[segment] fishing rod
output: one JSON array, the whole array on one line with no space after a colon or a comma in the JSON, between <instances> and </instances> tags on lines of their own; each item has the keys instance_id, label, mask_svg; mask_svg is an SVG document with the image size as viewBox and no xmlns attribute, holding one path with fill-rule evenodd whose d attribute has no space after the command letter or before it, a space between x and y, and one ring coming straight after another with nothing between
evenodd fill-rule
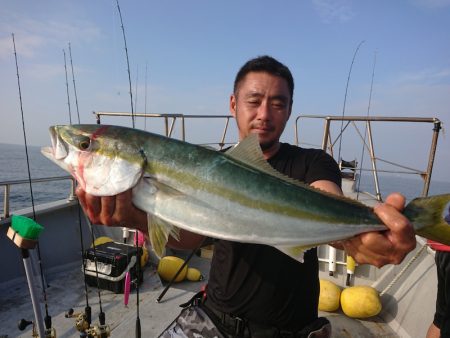
<instances>
[{"instance_id":1,"label":"fishing rod","mask_svg":"<svg viewBox=\"0 0 450 338\"><path fill-rule=\"evenodd\" d=\"M348 74L344 98L342 114L342 119L345 115L346 103L347 99L348 89L352 70L356 56L361 46L365 41L366 40L362 40L358 45L356 49L355 50L352 60ZM343 118L341 121L341 133L339 139L340 139L338 153L338 159L340 162L341 158L341 146L342 142L343 122Z\"/></svg>"},{"instance_id":2,"label":"fishing rod","mask_svg":"<svg viewBox=\"0 0 450 338\"><path fill-rule=\"evenodd\" d=\"M362 147L361 158L359 169L359 178L358 182L356 199L358 200L359 196L361 180L362 168L364 160L365 149L367 134L370 129L370 122L367 120L364 134ZM354 275L355 270L356 266L356 262L353 257L347 255L346 264L347 268L346 285L349 286ZM374 58L372 70L371 83L366 117L370 117L370 111L372 98L374 78L376 62L376 58L377 54L375 50L374 54ZM377 196L378 200L381 196Z\"/></svg>"},{"instance_id":3,"label":"fishing rod","mask_svg":"<svg viewBox=\"0 0 450 338\"><path fill-rule=\"evenodd\" d=\"M64 49L63 48L64 60L65 75L66 83L67 101L68 107L69 119L70 125L72 125L71 110L70 100L69 91L68 80L67 71L66 58L66 54Z\"/></svg>"},{"instance_id":4,"label":"fishing rod","mask_svg":"<svg viewBox=\"0 0 450 338\"><path fill-rule=\"evenodd\" d=\"M358 52L361 46L366 40L362 40L358 45L354 53L348 74L346 85L342 114L343 118L345 115L346 104L349 84L352 70L355 59ZM333 276L336 269L336 259L337 249L329 245L329 276ZM339 138L338 157L338 161L340 164L342 160L341 157L341 148L343 135L343 131L344 127L343 126L344 121L342 118L341 123Z\"/></svg>"},{"instance_id":5,"label":"fishing rod","mask_svg":"<svg viewBox=\"0 0 450 338\"><path fill-rule=\"evenodd\" d=\"M371 83L369 95L369 99L368 103L367 112L366 116L369 117L370 116L370 112L372 97L374 79L375 69L377 57L377 53L375 50L374 55L374 57L372 71ZM367 118L366 126L364 134L362 150L361 155L361 164L359 170L359 175L361 178L362 170L362 166L364 158L365 150L365 143L367 136L367 134L370 129L370 123L368 119ZM357 200L359 196L359 195L361 180L360 178L358 182L357 193ZM377 199L381 201L381 197L379 193L377 193Z\"/></svg>"},{"instance_id":6,"label":"fishing rod","mask_svg":"<svg viewBox=\"0 0 450 338\"><path fill-rule=\"evenodd\" d=\"M137 65L136 70L136 74L135 91L135 99L134 108L137 112L138 93L138 86L139 70L139 65Z\"/></svg>"},{"instance_id":7,"label":"fishing rod","mask_svg":"<svg viewBox=\"0 0 450 338\"><path fill-rule=\"evenodd\" d=\"M42 263L42 259L39 244L37 237L41 230L38 231L33 238L30 245L27 244L27 238L25 237L19 242L15 237L20 238L20 232L15 233L11 239L20 247L26 274L35 317L34 323L22 319L19 323L19 329L24 330L29 324L33 323L33 336L35 336L36 326L40 337L56 338L56 332L52 325L52 320L49 314L46 289L43 272ZM12 38L16 69L17 79L22 125L28 176L32 208L33 220L31 224L28 219L23 217L22 221L26 222L25 226L36 226L36 214L30 167L27 141L22 97L15 39L14 33L12 33ZM43 320L41 312L40 303L37 298L35 287L34 276L30 259L29 249L33 249L36 245L37 249L42 288L42 292L45 309L45 316ZM13 218L12 223L15 222Z\"/></svg>"},{"instance_id":8,"label":"fishing rod","mask_svg":"<svg viewBox=\"0 0 450 338\"><path fill-rule=\"evenodd\" d=\"M146 116L147 112L147 63L146 61L145 74L145 90L144 107L144 113ZM144 117L144 130L146 130L146 117Z\"/></svg>"},{"instance_id":9,"label":"fishing rod","mask_svg":"<svg viewBox=\"0 0 450 338\"><path fill-rule=\"evenodd\" d=\"M91 236L94 253L94 260L97 282L97 287L100 313L99 314L99 324L91 326L92 322L92 310L89 304L87 285L86 278L84 278L86 305L83 313L75 313L72 308L67 311L65 315L66 318L76 318L75 327L80 333L80 337L110 337L110 329L106 322L106 317L103 311L99 286L97 260L94 237L92 229L92 226L88 220L88 224L91 231ZM81 220L81 207L78 200L78 222L80 234L80 242L83 271L83 275L86 276L86 262L83 255L84 254L83 235ZM64 57L65 73L70 123L72 125L70 100L66 61L66 54L63 48ZM78 118L78 123L80 123L80 118L76 93L76 89L70 42L69 45L69 50L72 73L73 82Z\"/></svg>"},{"instance_id":10,"label":"fishing rod","mask_svg":"<svg viewBox=\"0 0 450 338\"><path fill-rule=\"evenodd\" d=\"M128 54L128 50L126 40L125 31L122 18L119 2L120 1L116 0L116 2L120 19L123 36L125 52L126 56L127 66L128 75L129 87L130 101L131 107L131 111L132 125L134 129L135 127L135 120L133 104L133 96L132 91L131 76L129 60Z\"/></svg>"},{"instance_id":11,"label":"fishing rod","mask_svg":"<svg viewBox=\"0 0 450 338\"><path fill-rule=\"evenodd\" d=\"M137 265L136 289L136 300L137 304L136 311L136 317L135 334L136 338L141 338L141 329L139 309L139 297L140 267L140 258L138 245L139 239L139 235L137 230L135 236L136 241L135 243L137 251L136 255L138 259L137 260ZM130 68L126 38L120 6L118 0L116 0L117 7L120 19L123 36L127 66L128 75L129 89L131 109L132 124L133 130L135 127L135 120L133 103L133 99ZM131 283L131 275L128 275L129 278L125 280L129 283ZM136 93L137 91L137 77L136 79ZM136 94L136 105L137 103L137 92ZM125 290L127 287L125 284Z\"/></svg>"},{"instance_id":12,"label":"fishing rod","mask_svg":"<svg viewBox=\"0 0 450 338\"><path fill-rule=\"evenodd\" d=\"M74 72L72 58L71 46L70 41L68 44L70 60L72 76L74 92L76 108L77 112L78 122L78 124L82 123L80 121L79 107L78 104L77 93L76 89Z\"/></svg>"}]
</instances>

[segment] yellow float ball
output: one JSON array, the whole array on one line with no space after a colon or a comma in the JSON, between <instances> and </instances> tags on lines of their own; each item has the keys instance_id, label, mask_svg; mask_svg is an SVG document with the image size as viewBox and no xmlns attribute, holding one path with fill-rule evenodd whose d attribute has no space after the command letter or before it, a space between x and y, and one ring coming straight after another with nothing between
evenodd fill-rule
<instances>
[{"instance_id":1,"label":"yellow float ball","mask_svg":"<svg viewBox=\"0 0 450 338\"><path fill-rule=\"evenodd\" d=\"M180 258L173 256L164 256L159 262L158 266L157 271L161 278L166 281L171 281L184 262L184 260ZM179 274L175 280L175 282L179 282L185 279L188 269L186 265Z\"/></svg>"},{"instance_id":2,"label":"yellow float ball","mask_svg":"<svg viewBox=\"0 0 450 338\"><path fill-rule=\"evenodd\" d=\"M194 268L188 268L186 276L186 280L187 279L190 281L199 281L203 279L203 277L201 273L198 269Z\"/></svg>"},{"instance_id":3,"label":"yellow float ball","mask_svg":"<svg viewBox=\"0 0 450 338\"><path fill-rule=\"evenodd\" d=\"M337 310L339 308L341 291L337 285L330 281L320 279L320 292L318 310L323 311L332 312Z\"/></svg>"},{"instance_id":4,"label":"yellow float ball","mask_svg":"<svg viewBox=\"0 0 450 338\"><path fill-rule=\"evenodd\" d=\"M377 315L381 311L382 307L380 298L377 290L369 286L355 286L344 289L341 294L341 306L343 311L348 317L355 318L368 318Z\"/></svg>"}]
</instances>

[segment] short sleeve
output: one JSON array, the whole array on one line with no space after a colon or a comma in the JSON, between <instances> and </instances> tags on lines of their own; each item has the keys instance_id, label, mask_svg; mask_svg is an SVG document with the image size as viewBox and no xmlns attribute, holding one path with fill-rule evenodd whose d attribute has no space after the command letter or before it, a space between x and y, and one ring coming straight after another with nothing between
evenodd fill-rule
<instances>
[{"instance_id":1,"label":"short sleeve","mask_svg":"<svg viewBox=\"0 0 450 338\"><path fill-rule=\"evenodd\" d=\"M316 181L321 180L326 180L331 181L341 187L341 178L340 171L338 165L334 159L328 154L322 150L314 150L309 153L307 162L306 166L305 179L305 183L310 184Z\"/></svg>"}]
</instances>

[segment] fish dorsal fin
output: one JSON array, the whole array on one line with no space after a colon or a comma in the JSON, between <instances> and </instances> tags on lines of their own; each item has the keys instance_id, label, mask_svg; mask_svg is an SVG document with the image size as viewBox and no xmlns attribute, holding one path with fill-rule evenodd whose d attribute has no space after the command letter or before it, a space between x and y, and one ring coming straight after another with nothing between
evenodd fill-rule
<instances>
[{"instance_id":1,"label":"fish dorsal fin","mask_svg":"<svg viewBox=\"0 0 450 338\"><path fill-rule=\"evenodd\" d=\"M292 178L278 171L271 166L264 157L256 134L251 134L236 145L225 152L226 155L234 159L244 163L253 168L255 168L265 173L278 178L284 181L309 190L315 191L324 195L327 195L335 199L344 201L365 208L371 209L358 201L345 196L340 196L314 187Z\"/></svg>"},{"instance_id":2,"label":"fish dorsal fin","mask_svg":"<svg viewBox=\"0 0 450 338\"><path fill-rule=\"evenodd\" d=\"M225 152L226 155L232 158L244 163L265 173L283 180L293 184L305 187L305 184L303 184L299 181L291 178L281 173L272 167L267 161L264 157L263 153L259 144L258 137L256 134L251 134L236 145Z\"/></svg>"}]
</instances>

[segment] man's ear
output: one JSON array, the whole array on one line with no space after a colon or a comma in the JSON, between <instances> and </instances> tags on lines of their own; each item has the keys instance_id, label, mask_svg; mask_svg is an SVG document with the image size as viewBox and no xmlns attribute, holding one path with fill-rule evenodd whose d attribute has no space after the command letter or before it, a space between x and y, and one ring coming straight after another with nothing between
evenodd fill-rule
<instances>
[{"instance_id":1,"label":"man's ear","mask_svg":"<svg viewBox=\"0 0 450 338\"><path fill-rule=\"evenodd\" d=\"M237 102L235 94L232 94L230 97L230 102L229 109L232 116L236 118L236 106Z\"/></svg>"}]
</instances>

